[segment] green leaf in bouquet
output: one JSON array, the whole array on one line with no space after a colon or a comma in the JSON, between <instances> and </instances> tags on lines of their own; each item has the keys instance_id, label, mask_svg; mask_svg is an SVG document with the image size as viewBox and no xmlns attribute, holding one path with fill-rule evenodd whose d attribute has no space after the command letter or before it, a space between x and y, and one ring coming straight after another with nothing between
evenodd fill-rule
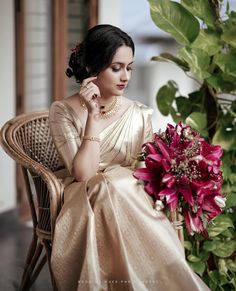
<instances>
[{"instance_id":1,"label":"green leaf in bouquet","mask_svg":"<svg viewBox=\"0 0 236 291\"><path fill-rule=\"evenodd\" d=\"M210 6L209 1L201 0L195 1L197 0L181 0L181 4L189 11L195 16L196 16L202 20L208 25L212 27L214 27L214 18L212 14L212 11Z\"/></svg>"},{"instance_id":2,"label":"green leaf in bouquet","mask_svg":"<svg viewBox=\"0 0 236 291\"><path fill-rule=\"evenodd\" d=\"M193 112L186 118L185 123L189 125L200 133L203 137L207 137L208 133L206 129L207 125L207 123L206 114L199 112Z\"/></svg>"},{"instance_id":3,"label":"green leaf in bouquet","mask_svg":"<svg viewBox=\"0 0 236 291\"><path fill-rule=\"evenodd\" d=\"M216 249L212 250L212 253L219 257L224 258L226 258L230 256L235 252L236 248L236 241L231 240L229 241L216 241Z\"/></svg>"},{"instance_id":4,"label":"green leaf in bouquet","mask_svg":"<svg viewBox=\"0 0 236 291\"><path fill-rule=\"evenodd\" d=\"M155 56L150 59L153 61L157 61L168 62L176 64L179 67L184 71L189 71L189 68L188 63L187 63L184 61L169 53L162 53L158 56Z\"/></svg>"},{"instance_id":5,"label":"green leaf in bouquet","mask_svg":"<svg viewBox=\"0 0 236 291\"><path fill-rule=\"evenodd\" d=\"M205 79L210 77L211 76L209 72L208 72L210 61L210 56L205 52L201 49L196 48L184 47L180 49L178 53L178 57L182 59L188 63L191 70L193 74L197 76L200 79Z\"/></svg>"},{"instance_id":6,"label":"green leaf in bouquet","mask_svg":"<svg viewBox=\"0 0 236 291\"><path fill-rule=\"evenodd\" d=\"M202 276L206 268L206 266L204 262L198 261L196 262L188 262L188 263L193 270L198 274L201 276Z\"/></svg>"},{"instance_id":7,"label":"green leaf in bouquet","mask_svg":"<svg viewBox=\"0 0 236 291\"><path fill-rule=\"evenodd\" d=\"M168 81L168 83L160 88L156 96L156 99L157 105L161 113L165 116L166 116L170 113L170 109L172 105L173 101L175 97L176 91L177 93L178 88L177 84L173 81Z\"/></svg>"},{"instance_id":8,"label":"green leaf in bouquet","mask_svg":"<svg viewBox=\"0 0 236 291\"><path fill-rule=\"evenodd\" d=\"M234 77L236 77L236 53L230 53L226 54L221 53L214 56L214 63L219 66L219 67L225 74L230 75Z\"/></svg>"},{"instance_id":9,"label":"green leaf in bouquet","mask_svg":"<svg viewBox=\"0 0 236 291\"><path fill-rule=\"evenodd\" d=\"M226 230L230 227L234 227L234 225L230 217L226 214L222 214L220 215L219 215L213 220L212 224L209 225L208 230L209 237L212 238L217 236L221 233Z\"/></svg>"},{"instance_id":10,"label":"green leaf in bouquet","mask_svg":"<svg viewBox=\"0 0 236 291\"><path fill-rule=\"evenodd\" d=\"M229 129L221 126L215 133L212 140L212 143L216 145L220 145L222 148L223 149L227 151L232 150L236 150L236 140L235 135L236 137L236 131L235 129L231 130L227 130Z\"/></svg>"},{"instance_id":11,"label":"green leaf in bouquet","mask_svg":"<svg viewBox=\"0 0 236 291\"><path fill-rule=\"evenodd\" d=\"M191 48L193 48L202 49L207 55L211 56L219 52L222 47L222 45L220 41L220 36L218 32L207 29L201 29L199 34L195 41L191 44Z\"/></svg>"},{"instance_id":12,"label":"green leaf in bouquet","mask_svg":"<svg viewBox=\"0 0 236 291\"><path fill-rule=\"evenodd\" d=\"M150 10L152 19L155 24L161 29L170 34L175 38L177 42L184 45L192 43L196 38L199 32L199 23L197 19L186 9L181 5L179 3L167 0L149 0Z\"/></svg>"}]
</instances>

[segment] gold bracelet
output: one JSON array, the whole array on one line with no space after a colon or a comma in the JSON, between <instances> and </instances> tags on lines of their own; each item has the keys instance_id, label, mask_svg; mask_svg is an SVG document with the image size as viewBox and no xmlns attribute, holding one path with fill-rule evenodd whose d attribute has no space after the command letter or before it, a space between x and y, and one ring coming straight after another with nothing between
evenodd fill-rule
<instances>
[{"instance_id":1,"label":"gold bracelet","mask_svg":"<svg viewBox=\"0 0 236 291\"><path fill-rule=\"evenodd\" d=\"M83 140L88 140L93 141L100 142L100 139L98 137L92 136L85 136L84 135Z\"/></svg>"}]
</instances>

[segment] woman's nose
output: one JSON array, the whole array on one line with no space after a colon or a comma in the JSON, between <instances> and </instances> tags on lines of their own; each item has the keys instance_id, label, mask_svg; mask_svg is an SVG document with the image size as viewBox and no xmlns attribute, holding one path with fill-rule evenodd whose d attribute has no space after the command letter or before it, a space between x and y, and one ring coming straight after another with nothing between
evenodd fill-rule
<instances>
[{"instance_id":1,"label":"woman's nose","mask_svg":"<svg viewBox=\"0 0 236 291\"><path fill-rule=\"evenodd\" d=\"M130 78L130 72L125 69L122 71L121 80L124 81L128 81Z\"/></svg>"}]
</instances>

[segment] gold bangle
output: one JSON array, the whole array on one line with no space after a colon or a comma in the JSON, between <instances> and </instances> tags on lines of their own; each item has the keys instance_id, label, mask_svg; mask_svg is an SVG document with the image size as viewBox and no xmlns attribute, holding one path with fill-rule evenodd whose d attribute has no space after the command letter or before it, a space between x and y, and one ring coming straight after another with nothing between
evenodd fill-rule
<instances>
[{"instance_id":1,"label":"gold bangle","mask_svg":"<svg viewBox=\"0 0 236 291\"><path fill-rule=\"evenodd\" d=\"M84 135L83 140L88 140L93 141L100 142L100 139L98 137L92 136L85 136Z\"/></svg>"}]
</instances>

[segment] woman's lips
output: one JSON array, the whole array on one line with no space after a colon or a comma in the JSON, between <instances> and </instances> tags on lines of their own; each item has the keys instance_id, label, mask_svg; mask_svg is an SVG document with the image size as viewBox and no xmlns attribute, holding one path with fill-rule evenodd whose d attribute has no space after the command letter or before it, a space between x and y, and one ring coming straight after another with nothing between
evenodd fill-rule
<instances>
[{"instance_id":1,"label":"woman's lips","mask_svg":"<svg viewBox=\"0 0 236 291\"><path fill-rule=\"evenodd\" d=\"M125 89L126 85L117 85L118 89L122 90Z\"/></svg>"}]
</instances>

